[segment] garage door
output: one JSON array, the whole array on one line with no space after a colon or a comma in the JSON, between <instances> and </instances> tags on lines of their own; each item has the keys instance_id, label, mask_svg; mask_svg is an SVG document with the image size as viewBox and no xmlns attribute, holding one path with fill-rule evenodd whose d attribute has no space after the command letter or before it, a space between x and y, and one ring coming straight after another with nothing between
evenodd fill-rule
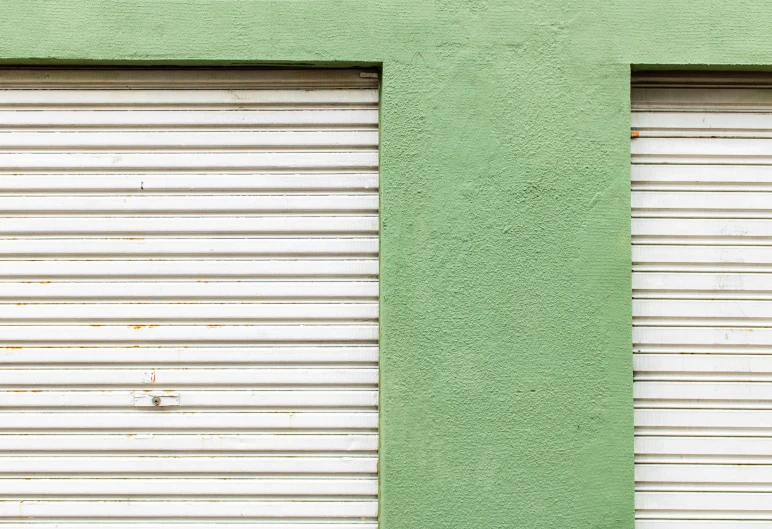
<instances>
[{"instance_id":1,"label":"garage door","mask_svg":"<svg viewBox=\"0 0 772 529\"><path fill-rule=\"evenodd\" d=\"M189 70L0 70L0 526L109 528L128 521L131 528L215 526L239 522L263 529L375 529L377 516L378 336L378 81L376 73L351 71Z\"/></svg>"},{"instance_id":2,"label":"garage door","mask_svg":"<svg viewBox=\"0 0 772 529\"><path fill-rule=\"evenodd\" d=\"M638 529L715 529L772 527L772 76L673 74L634 76L632 94L632 219L636 512Z\"/></svg>"}]
</instances>

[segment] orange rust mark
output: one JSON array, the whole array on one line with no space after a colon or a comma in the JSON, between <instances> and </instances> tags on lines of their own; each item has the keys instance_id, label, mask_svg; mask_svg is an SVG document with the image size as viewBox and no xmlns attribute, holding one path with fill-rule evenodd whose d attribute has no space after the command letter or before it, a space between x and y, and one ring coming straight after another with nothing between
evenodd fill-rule
<instances>
[{"instance_id":1,"label":"orange rust mark","mask_svg":"<svg viewBox=\"0 0 772 529\"><path fill-rule=\"evenodd\" d=\"M43 281L39 283L43 285L47 284L49 284L52 282L50 281Z\"/></svg>"},{"instance_id":2,"label":"orange rust mark","mask_svg":"<svg viewBox=\"0 0 772 529\"><path fill-rule=\"evenodd\" d=\"M640 136L640 132L636 131L632 131L631 133L631 137L634 138L636 138Z\"/></svg>"}]
</instances>

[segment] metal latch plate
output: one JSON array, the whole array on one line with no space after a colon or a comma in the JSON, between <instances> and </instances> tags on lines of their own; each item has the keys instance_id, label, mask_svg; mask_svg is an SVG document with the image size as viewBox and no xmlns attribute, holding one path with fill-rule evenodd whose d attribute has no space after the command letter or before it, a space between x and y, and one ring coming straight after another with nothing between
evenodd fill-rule
<instances>
[{"instance_id":1,"label":"metal latch plate","mask_svg":"<svg viewBox=\"0 0 772 529\"><path fill-rule=\"evenodd\" d=\"M159 408L180 406L180 395L177 393L143 393L135 395L134 400L134 406L138 407Z\"/></svg>"}]
</instances>

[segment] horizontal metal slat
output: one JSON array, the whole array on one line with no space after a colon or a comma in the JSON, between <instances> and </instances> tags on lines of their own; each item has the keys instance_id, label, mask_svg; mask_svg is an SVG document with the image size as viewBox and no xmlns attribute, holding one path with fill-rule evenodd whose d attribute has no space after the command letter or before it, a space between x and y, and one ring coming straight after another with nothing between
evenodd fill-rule
<instances>
[{"instance_id":1,"label":"horizontal metal slat","mask_svg":"<svg viewBox=\"0 0 772 529\"><path fill-rule=\"evenodd\" d=\"M48 109L44 112L33 110L0 110L0 129L80 130L99 129L115 130L158 129L164 130L185 128L190 129L230 129L292 127L376 127L379 119L377 108L365 108L353 109L346 106L338 108L320 107L288 108L280 110L256 109L198 110L194 109L174 110L159 108L151 110L91 110L87 109L69 110Z\"/></svg>"},{"instance_id":2,"label":"horizontal metal slat","mask_svg":"<svg viewBox=\"0 0 772 529\"><path fill-rule=\"evenodd\" d=\"M715 328L702 328L698 329L686 327L654 327L638 326L633 329L633 343L656 344L678 344L689 345L693 344L716 345L744 345L755 346L772 344L772 329Z\"/></svg>"},{"instance_id":3,"label":"horizontal metal slat","mask_svg":"<svg viewBox=\"0 0 772 529\"><path fill-rule=\"evenodd\" d=\"M718 244L729 245L746 244L761 245L765 246L772 245L772 220L700 219L658 218L633 218L631 227L633 240L633 244L679 244L683 245Z\"/></svg>"},{"instance_id":4,"label":"horizontal metal slat","mask_svg":"<svg viewBox=\"0 0 772 529\"><path fill-rule=\"evenodd\" d=\"M751 355L752 350L744 349L745 354L724 355L720 354L693 354L689 352L685 354L633 354L634 375L635 381L666 381L670 380L697 381L718 381L737 382L768 381L772 380L772 355L766 354Z\"/></svg>"},{"instance_id":5,"label":"horizontal metal slat","mask_svg":"<svg viewBox=\"0 0 772 529\"><path fill-rule=\"evenodd\" d=\"M722 185L726 186L749 185L767 186L772 183L772 176L766 166L741 165L737 166L701 164L697 165L656 165L635 164L631 165L631 179L634 190L645 183L662 186L661 189L669 189L671 185L679 183L688 184L692 191L703 185Z\"/></svg>"},{"instance_id":6,"label":"horizontal metal slat","mask_svg":"<svg viewBox=\"0 0 772 529\"><path fill-rule=\"evenodd\" d=\"M642 112L638 111L632 113L631 118L632 129L643 137L683 137L702 136L711 138L738 137L763 137L772 136L772 113L765 112L753 113L709 112Z\"/></svg>"},{"instance_id":7,"label":"horizontal metal slat","mask_svg":"<svg viewBox=\"0 0 772 529\"><path fill-rule=\"evenodd\" d=\"M247 390L222 389L214 391L210 390L188 390L180 395L180 410L201 409L224 410L231 408L258 408L262 409L285 408L372 408L378 406L378 393L376 389L367 390L363 389L355 390L331 389L319 390L294 388L296 389ZM90 390L51 391L29 390L25 391L15 390L8 391L0 390L0 408L43 408L62 409L71 408L100 409L105 408L122 409L133 409L136 396L145 394L162 395L171 393L163 390L157 391L110 390L102 391Z\"/></svg>"},{"instance_id":8,"label":"horizontal metal slat","mask_svg":"<svg viewBox=\"0 0 772 529\"><path fill-rule=\"evenodd\" d=\"M272 519L278 518L287 519L330 518L334 519L349 518L363 519L377 517L377 501L360 499L347 501L222 501L200 500L190 501L82 500L78 501L56 500L29 500L22 502L11 500L0 500L0 519L39 519L74 518L103 519L107 518L216 519L253 519L257 518Z\"/></svg>"},{"instance_id":9,"label":"horizontal metal slat","mask_svg":"<svg viewBox=\"0 0 772 529\"><path fill-rule=\"evenodd\" d=\"M44 289L49 292L60 288L69 293L64 297L83 298L82 294L75 294L76 289L54 281L81 281L98 279L101 291L116 292L127 284L119 283L112 287L112 282L131 280L154 281L153 291L147 286L142 294L142 283L134 284L137 297L158 297L152 292L172 292L180 285L164 284L164 280L185 281L190 297L212 297L228 291L228 283L243 280L240 292L278 292L270 296L311 297L320 296L318 288L328 292L338 289L349 293L348 288L354 288L371 296L377 295L378 258L373 257L352 259L340 258L286 258L243 260L188 260L184 259L166 260L115 259L107 261L64 259L44 261L36 260L0 260L0 279L21 281L28 285L36 283L52 287ZM27 288L7 281L2 286L3 295L13 297L16 288ZM327 280L346 276L359 278L347 288L341 280L336 282ZM325 278L325 281L307 282L303 278ZM259 284L253 284L247 279L265 279ZM208 280L221 280L210 287ZM82 285L77 290L88 289L88 285ZM299 285L291 286L298 279ZM309 289L300 293L299 288Z\"/></svg>"},{"instance_id":10,"label":"horizontal metal slat","mask_svg":"<svg viewBox=\"0 0 772 529\"><path fill-rule=\"evenodd\" d=\"M69 153L80 151L144 151L148 150L183 151L192 154L203 149L216 151L238 149L330 148L335 147L362 148L366 147L375 148L378 144L378 130L350 130L342 129L320 130L282 130L260 131L250 130L228 131L162 131L157 129L133 132L129 131L93 132L31 132L23 131L3 132L0 127L0 153L7 151L65 151Z\"/></svg>"},{"instance_id":11,"label":"horizontal metal slat","mask_svg":"<svg viewBox=\"0 0 772 529\"><path fill-rule=\"evenodd\" d=\"M772 492L772 467L765 465L684 465L662 464L638 464L635 468L636 491L683 491L706 492L713 491L738 492L747 491Z\"/></svg>"},{"instance_id":12,"label":"horizontal metal slat","mask_svg":"<svg viewBox=\"0 0 772 529\"><path fill-rule=\"evenodd\" d=\"M772 384L757 382L750 383L730 382L707 383L701 382L651 382L639 381L634 384L633 392L636 406L640 407L661 408L667 407L680 408L749 408L772 409Z\"/></svg>"},{"instance_id":13,"label":"horizontal metal slat","mask_svg":"<svg viewBox=\"0 0 772 529\"><path fill-rule=\"evenodd\" d=\"M304 193L322 190L339 191L378 191L378 172L355 172L333 171L270 173L257 172L229 173L184 172L180 173L101 174L49 173L3 174L0 167L0 192L5 194L34 193L38 194L91 193L140 195L144 193L198 193L217 192L226 193L235 191L244 192L274 192L278 191Z\"/></svg>"},{"instance_id":14,"label":"horizontal metal slat","mask_svg":"<svg viewBox=\"0 0 772 529\"><path fill-rule=\"evenodd\" d=\"M103 496L140 497L155 499L166 497L188 497L193 500L197 497L221 496L240 497L249 496L257 498L262 497L288 496L301 498L309 496L328 496L332 497L351 496L357 497L378 495L378 479L357 479L335 478L331 479L291 478L199 478L195 479L153 478L112 479L106 478L90 479L78 478L64 479L24 478L0 479L0 497L27 498L38 499L42 497L53 496L86 499Z\"/></svg>"},{"instance_id":15,"label":"horizontal metal slat","mask_svg":"<svg viewBox=\"0 0 772 529\"><path fill-rule=\"evenodd\" d=\"M634 157L671 156L679 158L703 157L708 158L720 157L755 158L768 159L772 154L772 140L760 138L717 138L713 137L705 138L655 137L640 137L632 139L631 148L631 153Z\"/></svg>"},{"instance_id":16,"label":"horizontal metal slat","mask_svg":"<svg viewBox=\"0 0 772 529\"><path fill-rule=\"evenodd\" d=\"M243 217L78 217L47 218L43 217L0 217L0 237L51 237L78 236L94 237L137 235L145 238L171 235L190 237L218 236L293 235L304 234L308 236L338 234L373 235L378 232L378 215L358 216L276 216Z\"/></svg>"},{"instance_id":17,"label":"horizontal metal slat","mask_svg":"<svg viewBox=\"0 0 772 529\"><path fill-rule=\"evenodd\" d=\"M192 453L212 453L220 456L224 453L238 453L244 455L254 455L259 452L276 453L299 452L303 458L322 453L376 452L378 448L378 434L373 432L333 433L319 431L311 433L204 433L157 433L106 434L59 432L54 434L46 433L0 434L0 453L6 452L13 456L35 453L58 453L57 457L66 457L61 454L78 453L87 453L89 457L112 452L123 452L139 454ZM93 467L84 467L84 472L93 471ZM302 474L302 465L296 470Z\"/></svg>"},{"instance_id":18,"label":"horizontal metal slat","mask_svg":"<svg viewBox=\"0 0 772 529\"><path fill-rule=\"evenodd\" d=\"M632 259L634 264L665 264L669 263L682 264L695 264L704 265L709 269L719 269L724 265L772 265L772 248L763 246L702 246L664 245L660 246L650 245L637 245L632 247Z\"/></svg>"},{"instance_id":19,"label":"horizontal metal slat","mask_svg":"<svg viewBox=\"0 0 772 529\"><path fill-rule=\"evenodd\" d=\"M722 112L752 111L767 112L772 104L772 90L766 90L755 87L723 87L719 89L712 87L681 87L677 88L633 87L631 91L632 112L641 111L663 110L672 111L691 111L696 110Z\"/></svg>"},{"instance_id":20,"label":"horizontal metal slat","mask_svg":"<svg viewBox=\"0 0 772 529\"><path fill-rule=\"evenodd\" d=\"M67 256L74 257L96 256L115 257L144 257L157 256L166 258L200 256L209 258L263 256L304 255L357 256L377 255L379 246L377 237L333 237L281 238L277 237L205 238L152 238L148 239L124 238L44 239L0 239L0 255L6 258Z\"/></svg>"},{"instance_id":21,"label":"horizontal metal slat","mask_svg":"<svg viewBox=\"0 0 772 529\"><path fill-rule=\"evenodd\" d=\"M676 520L670 519L654 520L636 519L635 525L636 529L769 529L769 521L759 520L749 520L745 519L737 520L696 520L680 519ZM295 529L290 526L282 529Z\"/></svg>"},{"instance_id":22,"label":"horizontal metal slat","mask_svg":"<svg viewBox=\"0 0 772 529\"><path fill-rule=\"evenodd\" d=\"M772 193L762 192L687 192L675 191L661 192L635 191L630 198L634 217L648 217L657 216L677 218L689 216L693 217L708 218L712 215L729 214L724 212L731 211L737 217L749 218L754 214L759 214L772 211Z\"/></svg>"},{"instance_id":23,"label":"horizontal metal slat","mask_svg":"<svg viewBox=\"0 0 772 529\"><path fill-rule=\"evenodd\" d=\"M688 298L709 299L733 297L739 299L750 299L768 297L772 294L772 275L766 274L746 274L684 273L633 272L632 277L633 299L683 299Z\"/></svg>"},{"instance_id":24,"label":"horizontal metal slat","mask_svg":"<svg viewBox=\"0 0 772 529\"><path fill-rule=\"evenodd\" d=\"M689 409L647 409L639 408L634 411L636 429L651 430L661 429L692 431L696 434L705 430L711 431L716 430L736 431L736 435L758 435L764 432L772 433L772 412L768 410L711 410Z\"/></svg>"},{"instance_id":25,"label":"horizontal metal slat","mask_svg":"<svg viewBox=\"0 0 772 529\"><path fill-rule=\"evenodd\" d=\"M206 299L237 301L262 299L266 300L297 301L305 299L336 299L377 298L379 285L377 280L363 281L199 281L146 281L120 282L116 281L94 282L90 281L68 282L41 281L33 282L0 282L0 300L37 302L69 300L92 301L128 301L137 302L153 300L173 300L190 301ZM211 268L225 266L214 260ZM130 268L134 263L123 265ZM251 265L248 260L244 265ZM309 268L314 265L308 263Z\"/></svg>"},{"instance_id":26,"label":"horizontal metal slat","mask_svg":"<svg viewBox=\"0 0 772 529\"><path fill-rule=\"evenodd\" d=\"M378 384L378 367L221 367L204 366L195 368L158 367L152 368L92 368L84 367L36 369L10 368L0 370L0 386L5 387L87 386L91 387L128 386L163 389L192 386L218 386L224 388L239 386L284 385L336 386L353 385L368 385L373 386Z\"/></svg>"},{"instance_id":27,"label":"horizontal metal slat","mask_svg":"<svg viewBox=\"0 0 772 529\"><path fill-rule=\"evenodd\" d=\"M694 437L688 436L635 436L635 455L636 463L645 464L663 464L667 463L682 464L703 464L714 465L747 464L772 465L772 439L765 437Z\"/></svg>"},{"instance_id":28,"label":"horizontal metal slat","mask_svg":"<svg viewBox=\"0 0 772 529\"><path fill-rule=\"evenodd\" d=\"M67 169L77 171L105 171L110 170L123 171L146 170L154 171L173 170L219 170L227 172L231 170L268 169L291 169L300 170L325 168L332 169L377 168L379 161L377 150L353 150L347 151L341 149L333 151L305 151L301 150L237 152L121 152L112 153L84 152L79 153L27 152L16 153L0 152L0 169L14 172L26 170L42 171Z\"/></svg>"},{"instance_id":29,"label":"horizontal metal slat","mask_svg":"<svg viewBox=\"0 0 772 529\"><path fill-rule=\"evenodd\" d=\"M156 107L203 107L218 108L227 107L240 109L266 105L285 106L332 104L347 105L378 104L378 89L350 88L301 90L283 89L259 90L239 88L233 89L177 89L173 90L121 89L6 89L0 89L0 108L37 107L44 109L48 107L93 107L98 106L113 109L120 107L151 108Z\"/></svg>"},{"instance_id":30,"label":"horizontal metal slat","mask_svg":"<svg viewBox=\"0 0 772 529\"><path fill-rule=\"evenodd\" d=\"M295 320L311 322L340 321L373 321L378 319L378 303L192 303L187 301L183 303L94 303L84 304L74 303L9 305L0 303L0 326L12 323L70 323L74 324L95 323L129 323L218 322L291 321Z\"/></svg>"},{"instance_id":31,"label":"horizontal metal slat","mask_svg":"<svg viewBox=\"0 0 772 529\"><path fill-rule=\"evenodd\" d=\"M76 344L113 343L117 344L164 343L177 344L200 343L206 344L247 343L302 343L315 342L338 343L352 342L357 343L376 342L378 338L378 324L340 324L274 325L266 324L212 325L31 325L0 326L0 345L43 344Z\"/></svg>"},{"instance_id":32,"label":"horizontal metal slat","mask_svg":"<svg viewBox=\"0 0 772 529\"><path fill-rule=\"evenodd\" d=\"M319 522L295 522L290 520L276 523L272 522L257 521L249 522L254 529L319 529ZM325 522L324 529L378 529L377 521L356 521L354 522ZM192 524L195 528L196 522L189 520L183 523L164 522L164 529L191 529ZM157 521L145 522L135 521L130 525L130 529L158 529ZM87 522L75 522L66 520L66 529L94 529L94 524ZM219 522L211 520L205 523L207 529L232 529L233 522ZM42 522L36 521L34 529L62 529L62 523L52 522ZM99 523L99 529L127 529L127 523ZM4 522L4 529L29 529L29 522L14 523L10 522ZM727 527L715 528L718 529L735 529Z\"/></svg>"},{"instance_id":33,"label":"horizontal metal slat","mask_svg":"<svg viewBox=\"0 0 772 529\"><path fill-rule=\"evenodd\" d=\"M640 492L635 495L636 511L637 516L643 516L660 518L664 515L675 518L700 519L730 519L735 520L739 518L772 520L772 504L769 493L724 493L714 492L708 493L672 492L668 493L658 492Z\"/></svg>"},{"instance_id":34,"label":"horizontal metal slat","mask_svg":"<svg viewBox=\"0 0 772 529\"><path fill-rule=\"evenodd\" d=\"M373 213L378 211L378 195L374 192L353 194L317 194L295 195L287 194L229 195L207 196L203 195L175 196L159 196L139 195L115 196L0 196L0 210L4 216L19 215L69 214L90 216L152 214L174 215L205 214L227 215L268 213L297 214L312 212L330 212Z\"/></svg>"},{"instance_id":35,"label":"horizontal metal slat","mask_svg":"<svg viewBox=\"0 0 772 529\"><path fill-rule=\"evenodd\" d=\"M724 89L728 88L747 87L758 89L771 88L772 78L767 72L757 71L727 71L723 70L711 71L683 70L647 70L643 69L632 72L631 84L633 88L649 87L682 88L717 88Z\"/></svg>"},{"instance_id":36,"label":"horizontal metal slat","mask_svg":"<svg viewBox=\"0 0 772 529\"><path fill-rule=\"evenodd\" d=\"M280 430L376 430L378 426L378 411L349 411L311 412L283 411L261 412L213 411L191 412L183 408L177 409L122 412L113 410L104 412L94 411L85 412L57 411L47 411L0 412L0 431L75 431L79 430L96 431L122 431L134 433L138 430L184 431L197 430L229 431Z\"/></svg>"},{"instance_id":37,"label":"horizontal metal slat","mask_svg":"<svg viewBox=\"0 0 772 529\"><path fill-rule=\"evenodd\" d=\"M47 456L40 455L20 456L0 456L0 475L31 474L72 475L96 475L100 474L131 475L143 474L154 475L179 474L195 475L218 474L222 475L257 474L288 474L292 473L308 475L319 474L377 474L377 459L376 455L335 457L331 456L259 456L247 455L229 456L221 455L216 457L188 455L182 456L124 456L118 455L106 456L87 455Z\"/></svg>"},{"instance_id":38,"label":"horizontal metal slat","mask_svg":"<svg viewBox=\"0 0 772 529\"><path fill-rule=\"evenodd\" d=\"M772 302L752 300L668 300L634 299L632 307L634 325L667 326L692 326L725 327L735 326L750 327L763 327L772 324ZM2 305L0 305L0 318L3 317ZM694 330L695 334L702 330Z\"/></svg>"},{"instance_id":39,"label":"horizontal metal slat","mask_svg":"<svg viewBox=\"0 0 772 529\"><path fill-rule=\"evenodd\" d=\"M105 365L118 364L172 365L205 364L216 365L239 364L286 364L290 366L300 364L321 364L374 363L378 361L378 347L373 345L330 346L320 345L310 345L305 347L281 346L277 347L265 346L235 347L90 347L10 347L0 348L0 362L7 366L23 364L44 366L52 364L60 365L77 364Z\"/></svg>"}]
</instances>

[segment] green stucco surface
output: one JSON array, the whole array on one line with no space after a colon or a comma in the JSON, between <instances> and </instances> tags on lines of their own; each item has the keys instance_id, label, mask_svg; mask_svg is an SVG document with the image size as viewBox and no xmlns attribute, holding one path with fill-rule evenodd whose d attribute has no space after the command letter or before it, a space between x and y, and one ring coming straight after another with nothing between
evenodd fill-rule
<instances>
[{"instance_id":1,"label":"green stucco surface","mask_svg":"<svg viewBox=\"0 0 772 529\"><path fill-rule=\"evenodd\" d=\"M382 272L381 529L633 528L633 467L629 199L629 73L631 64L719 67L772 65L772 4L742 0L655 0L647 2L584 0L3 0L0 4L0 60L10 63L299 64L382 64Z\"/></svg>"}]
</instances>

